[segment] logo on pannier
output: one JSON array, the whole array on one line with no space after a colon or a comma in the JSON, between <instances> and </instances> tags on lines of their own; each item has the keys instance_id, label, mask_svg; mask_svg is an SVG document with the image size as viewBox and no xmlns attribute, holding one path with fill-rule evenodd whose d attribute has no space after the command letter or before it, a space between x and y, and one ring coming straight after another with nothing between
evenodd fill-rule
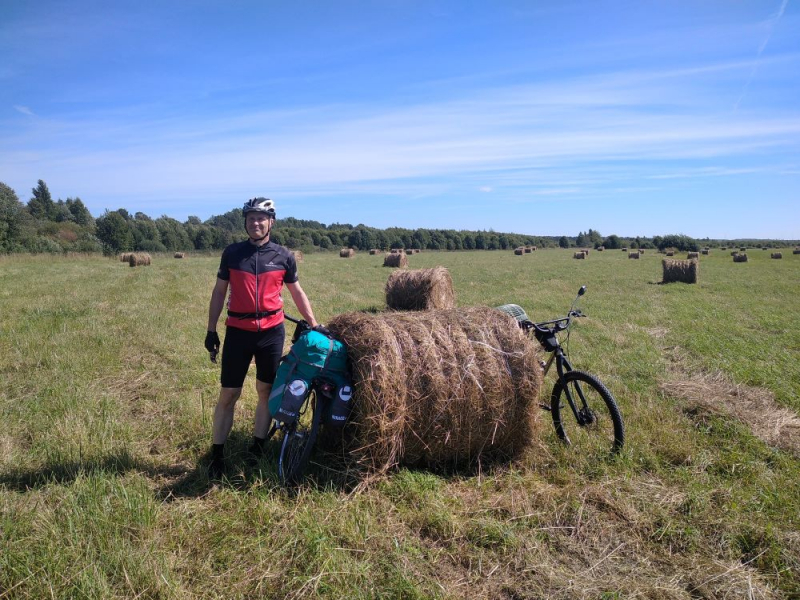
<instances>
[{"instance_id":1,"label":"logo on pannier","mask_svg":"<svg viewBox=\"0 0 800 600\"><path fill-rule=\"evenodd\" d=\"M288 387L291 394L295 396L301 396L305 394L307 389L307 385L305 381L297 379L291 382Z\"/></svg>"}]
</instances>

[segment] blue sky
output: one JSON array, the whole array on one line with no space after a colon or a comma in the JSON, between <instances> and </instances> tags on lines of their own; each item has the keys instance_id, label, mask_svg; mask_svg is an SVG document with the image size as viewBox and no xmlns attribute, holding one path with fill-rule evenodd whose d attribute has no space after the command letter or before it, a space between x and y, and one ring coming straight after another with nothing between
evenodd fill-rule
<instances>
[{"instance_id":1,"label":"blue sky","mask_svg":"<svg viewBox=\"0 0 800 600\"><path fill-rule=\"evenodd\" d=\"M680 232L695 237L800 238L800 3L796 0L546 1L195 1L0 1L0 178L26 203L39 178L46 182L55 200L80 197L94 215L118 208L183 219L224 213L257 194L274 198L282 216L385 227L480 229L546 235L574 234L592 228L606 235L655 235Z\"/></svg>"}]
</instances>

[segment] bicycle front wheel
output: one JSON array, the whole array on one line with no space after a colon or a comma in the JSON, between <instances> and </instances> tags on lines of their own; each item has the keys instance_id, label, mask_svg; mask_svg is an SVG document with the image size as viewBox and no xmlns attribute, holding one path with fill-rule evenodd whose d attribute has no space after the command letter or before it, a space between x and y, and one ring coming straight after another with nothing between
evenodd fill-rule
<instances>
[{"instance_id":1,"label":"bicycle front wheel","mask_svg":"<svg viewBox=\"0 0 800 600\"><path fill-rule=\"evenodd\" d=\"M551 414L558 437L567 444L576 448L582 455L607 453L616 454L623 448L625 435L623 421L615 399L609 390L594 375L581 371L574 370L566 372L555 384L551 398Z\"/></svg>"},{"instance_id":2,"label":"bicycle front wheel","mask_svg":"<svg viewBox=\"0 0 800 600\"><path fill-rule=\"evenodd\" d=\"M297 421L288 427L283 439L278 465L279 475L284 486L291 486L299 483L310 458L317 436L322 419L322 411L316 390L312 389L306 398L299 412Z\"/></svg>"}]
</instances>

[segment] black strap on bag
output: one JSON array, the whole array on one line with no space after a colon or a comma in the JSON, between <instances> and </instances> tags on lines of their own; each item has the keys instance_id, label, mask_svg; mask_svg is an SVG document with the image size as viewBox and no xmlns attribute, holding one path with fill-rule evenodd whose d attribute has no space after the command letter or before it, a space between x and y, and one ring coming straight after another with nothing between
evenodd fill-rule
<instances>
[{"instance_id":1,"label":"black strap on bag","mask_svg":"<svg viewBox=\"0 0 800 600\"><path fill-rule=\"evenodd\" d=\"M252 312L247 313L241 312L237 312L228 310L227 313L229 317L241 319L250 319L252 318L259 319L271 316L283 311L281 309L277 309L272 311Z\"/></svg>"}]
</instances>

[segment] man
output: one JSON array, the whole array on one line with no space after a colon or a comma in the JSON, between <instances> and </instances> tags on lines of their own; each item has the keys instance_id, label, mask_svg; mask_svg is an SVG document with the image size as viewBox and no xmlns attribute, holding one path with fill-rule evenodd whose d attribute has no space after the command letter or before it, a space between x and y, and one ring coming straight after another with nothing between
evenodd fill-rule
<instances>
[{"instance_id":1,"label":"man","mask_svg":"<svg viewBox=\"0 0 800 600\"><path fill-rule=\"evenodd\" d=\"M214 362L220 346L217 325L229 287L228 312L225 341L222 351L221 388L213 419L212 456L209 472L211 478L221 478L225 469L223 454L225 442L232 428L235 405L241 394L242 388L251 360L255 357L258 401L255 414L254 439L250 452L257 456L262 453L271 422L268 399L283 350L285 333L281 293L283 286L287 287L300 314L313 327L318 327L309 300L299 283L294 255L285 248L268 240L276 218L274 201L259 196L245 203L243 209L248 240L230 245L224 249L210 302L205 346Z\"/></svg>"}]
</instances>

